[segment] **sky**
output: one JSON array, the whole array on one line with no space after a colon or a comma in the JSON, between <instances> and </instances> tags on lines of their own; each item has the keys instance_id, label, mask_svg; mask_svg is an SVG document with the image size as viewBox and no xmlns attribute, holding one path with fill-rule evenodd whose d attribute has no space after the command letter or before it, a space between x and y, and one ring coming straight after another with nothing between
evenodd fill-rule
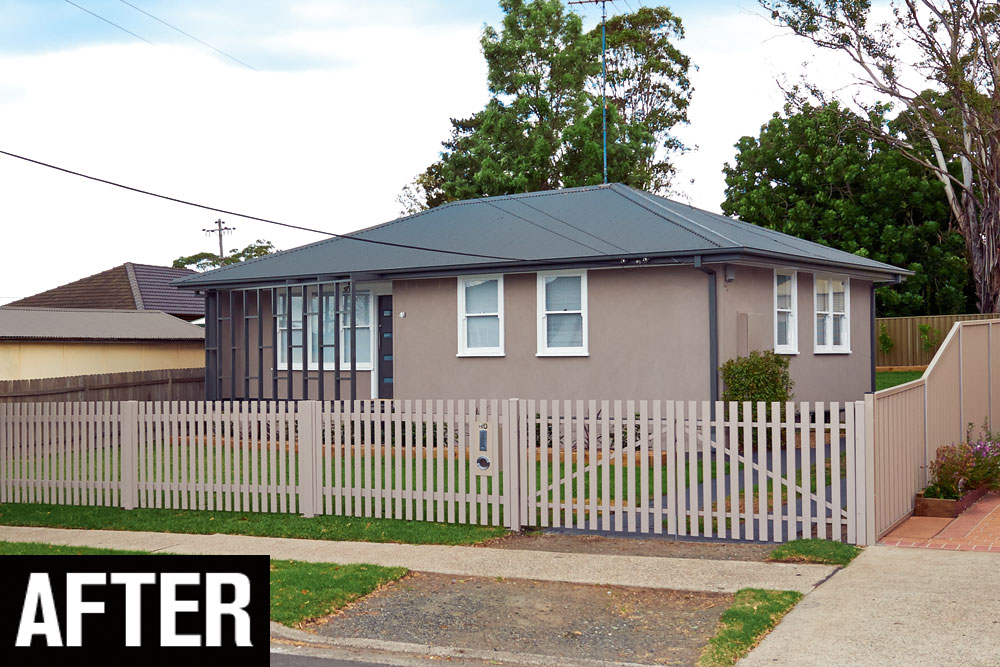
<instances>
[{"instance_id":1,"label":"sky","mask_svg":"<svg viewBox=\"0 0 1000 667\"><path fill-rule=\"evenodd\" d=\"M451 118L471 115L487 102L486 69L478 43L484 24L499 26L502 12L494 0L382 0L370 2L331 0L0 0L0 149L127 185L236 212L341 234L390 220L401 214L397 197L405 184L437 158ZM227 251L265 238L284 250L326 237L157 200L0 155L0 221L4 234L0 279L0 305L128 262L168 265L178 256L218 250L217 236L205 233L220 217L232 230L223 240ZM794 82L807 66L811 80L843 85L844 70L832 56L817 55L807 43L770 24L753 0L684 0L664 3L682 18L687 36L678 44L696 66L689 124L676 132L693 150L677 159L676 199L717 212L724 195L723 165L735 157L734 145L743 135L755 135L784 102L778 80ZM625 13L652 0L609 1L608 13ZM598 7L575 7L589 28L600 19Z\"/></svg>"}]
</instances>

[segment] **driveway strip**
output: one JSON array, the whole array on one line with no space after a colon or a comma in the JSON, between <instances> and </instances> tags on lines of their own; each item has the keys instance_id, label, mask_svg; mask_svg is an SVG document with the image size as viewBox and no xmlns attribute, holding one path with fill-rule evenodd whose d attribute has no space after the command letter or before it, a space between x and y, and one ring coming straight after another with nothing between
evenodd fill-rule
<instances>
[{"instance_id":1,"label":"driveway strip","mask_svg":"<svg viewBox=\"0 0 1000 667\"><path fill-rule=\"evenodd\" d=\"M544 552L476 547L330 541L229 535L192 535L172 533L65 529L4 526L0 528L0 541L31 542L131 550L167 550L173 553L194 554L265 554L276 559L339 563L368 563L385 566L401 566L411 570L462 576L496 577L589 584L730 593L747 587L810 592L837 569L831 566L656 557Z\"/></svg>"}]
</instances>

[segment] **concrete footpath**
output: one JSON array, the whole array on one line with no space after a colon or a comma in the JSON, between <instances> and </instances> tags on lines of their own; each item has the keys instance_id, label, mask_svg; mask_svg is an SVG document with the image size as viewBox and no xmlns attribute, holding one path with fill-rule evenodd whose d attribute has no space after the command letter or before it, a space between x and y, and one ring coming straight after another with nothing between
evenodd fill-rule
<instances>
[{"instance_id":1,"label":"concrete footpath","mask_svg":"<svg viewBox=\"0 0 1000 667\"><path fill-rule=\"evenodd\" d=\"M748 587L810 592L836 570L832 566L677 558L563 553L477 547L348 542L224 535L196 535L144 532L63 529L3 526L0 530L0 541L27 542L186 554L268 554L271 558L314 562L359 563L405 567L411 570L461 576L497 577L574 583L729 593Z\"/></svg>"},{"instance_id":2,"label":"concrete footpath","mask_svg":"<svg viewBox=\"0 0 1000 667\"><path fill-rule=\"evenodd\" d=\"M782 621L739 665L747 667L763 665L808 665L812 666L875 665L1000 665L1000 558L997 554L874 546L866 549L853 563L806 597Z\"/></svg>"}]
</instances>

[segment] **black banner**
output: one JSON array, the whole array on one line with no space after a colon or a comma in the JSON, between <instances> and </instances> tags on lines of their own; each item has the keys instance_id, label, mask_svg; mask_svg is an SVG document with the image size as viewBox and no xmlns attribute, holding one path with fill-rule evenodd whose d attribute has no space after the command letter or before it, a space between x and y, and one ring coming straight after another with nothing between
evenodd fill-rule
<instances>
[{"instance_id":1,"label":"black banner","mask_svg":"<svg viewBox=\"0 0 1000 667\"><path fill-rule=\"evenodd\" d=\"M269 558L265 556L99 555L49 556L0 556L4 585L0 598L0 655L8 665L47 665L66 660L111 661L129 660L131 664L217 664L266 665L269 653Z\"/></svg>"}]
</instances>

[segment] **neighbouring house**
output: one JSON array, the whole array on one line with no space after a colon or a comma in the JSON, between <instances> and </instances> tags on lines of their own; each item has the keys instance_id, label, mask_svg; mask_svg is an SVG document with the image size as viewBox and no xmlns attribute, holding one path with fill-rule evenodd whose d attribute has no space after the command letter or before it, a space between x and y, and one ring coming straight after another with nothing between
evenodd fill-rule
<instances>
[{"instance_id":1,"label":"neighbouring house","mask_svg":"<svg viewBox=\"0 0 1000 667\"><path fill-rule=\"evenodd\" d=\"M196 274L192 269L155 266L127 262L121 265L61 286L5 304L14 307L106 309L161 311L186 321L198 320L204 316L204 297L192 292L179 290L171 284L174 280Z\"/></svg>"},{"instance_id":2,"label":"neighbouring house","mask_svg":"<svg viewBox=\"0 0 1000 667\"><path fill-rule=\"evenodd\" d=\"M6 307L0 307L0 380L13 380L151 370L203 367L205 358L204 345L204 330L200 327L159 311L35 308Z\"/></svg>"},{"instance_id":3,"label":"neighbouring house","mask_svg":"<svg viewBox=\"0 0 1000 667\"><path fill-rule=\"evenodd\" d=\"M726 360L759 348L790 355L796 400L848 401L874 388L874 285L901 281L909 271L728 218L617 184L455 202L354 233L181 279L174 284L206 296L206 390L209 398L625 398L714 399L721 395L717 366Z\"/></svg>"}]
</instances>

